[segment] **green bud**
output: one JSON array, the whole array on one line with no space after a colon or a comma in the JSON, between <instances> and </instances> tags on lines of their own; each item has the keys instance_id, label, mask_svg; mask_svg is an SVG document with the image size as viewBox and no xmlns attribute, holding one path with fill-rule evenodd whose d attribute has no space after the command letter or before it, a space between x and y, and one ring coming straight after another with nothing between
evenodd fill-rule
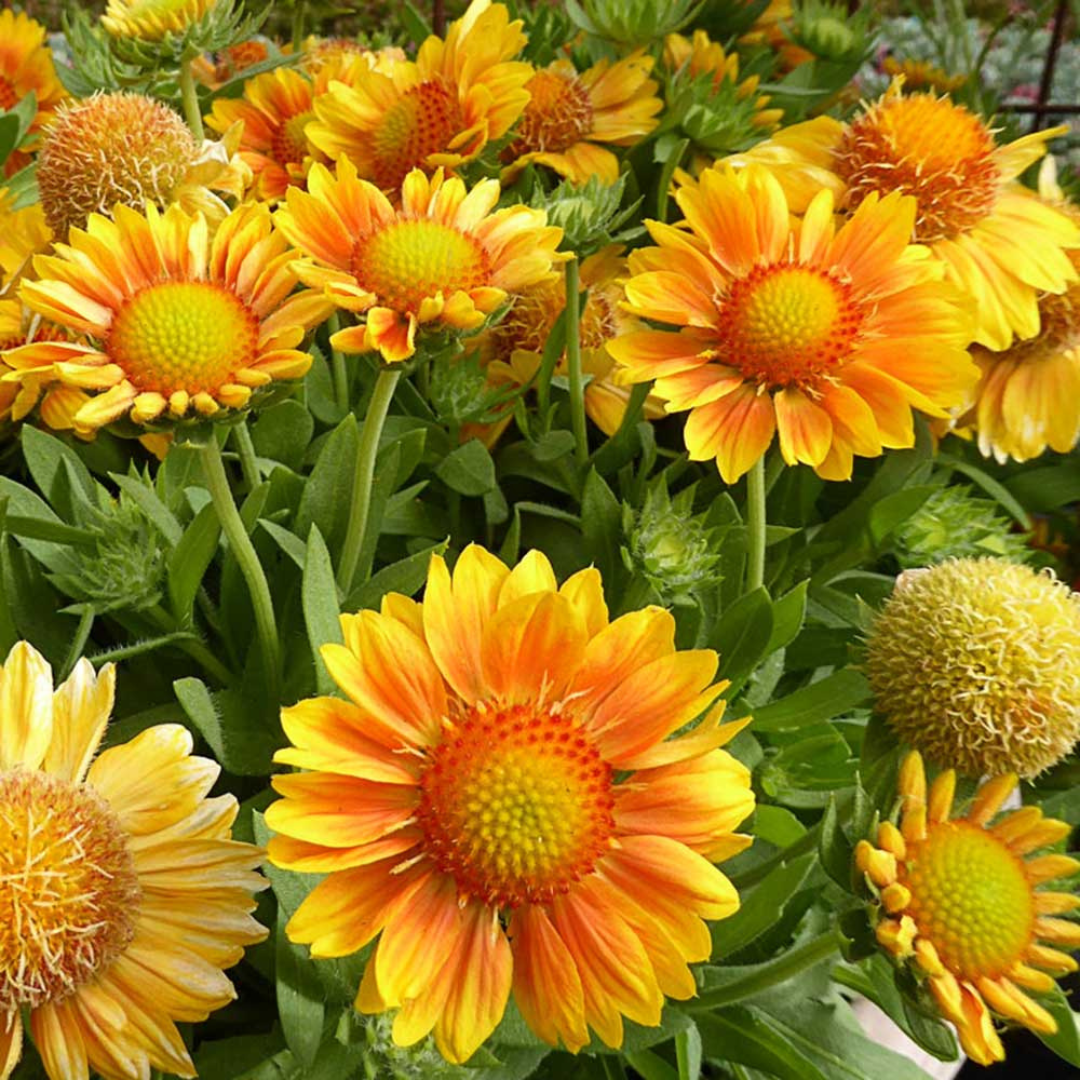
<instances>
[{"instance_id":1,"label":"green bud","mask_svg":"<svg viewBox=\"0 0 1080 1080\"><path fill-rule=\"evenodd\" d=\"M565 180L550 192L545 192L539 184L533 190L530 206L546 209L549 223L564 229L563 250L574 251L581 260L608 244L626 242L644 234L644 228L634 225L624 228L634 217L641 203L641 198L626 208L621 206L625 192L626 174L622 174L614 184L606 185L593 175L584 185Z\"/></svg>"},{"instance_id":2,"label":"green bud","mask_svg":"<svg viewBox=\"0 0 1080 1080\"><path fill-rule=\"evenodd\" d=\"M936 565L949 559L997 556L1020 562L1028 561L1032 554L1024 535L1011 531L1011 521L999 512L997 504L990 500L973 496L970 486L948 486L935 491L894 534L894 553L902 568L909 569Z\"/></svg>"},{"instance_id":3,"label":"green bud","mask_svg":"<svg viewBox=\"0 0 1080 1080\"><path fill-rule=\"evenodd\" d=\"M492 423L504 415L507 403L519 395L521 388L515 386L509 389L491 386L478 352L462 353L458 350L445 350L436 355L432 363L429 388L429 399L441 422L446 425L460 426L467 423Z\"/></svg>"},{"instance_id":4,"label":"green bud","mask_svg":"<svg viewBox=\"0 0 1080 1080\"><path fill-rule=\"evenodd\" d=\"M629 545L623 548L623 558L629 570L645 578L665 604L691 603L693 593L717 583L721 579L717 531L707 524L707 514L693 515L694 486L687 488L671 499L663 483L651 488L640 511L624 508L624 531Z\"/></svg>"},{"instance_id":5,"label":"green bud","mask_svg":"<svg viewBox=\"0 0 1080 1080\"><path fill-rule=\"evenodd\" d=\"M387 1012L361 1018L363 1029L363 1077L367 1080L466 1080L474 1070L450 1064L440 1054L431 1036L410 1047L398 1047L392 1039L393 1013Z\"/></svg>"},{"instance_id":6,"label":"green bud","mask_svg":"<svg viewBox=\"0 0 1080 1080\"><path fill-rule=\"evenodd\" d=\"M806 0L795 8L793 19L788 28L788 33L792 40L823 60L846 63L860 61L869 55L873 43L866 9L851 14L846 4L834 3L829 0Z\"/></svg>"},{"instance_id":7,"label":"green bud","mask_svg":"<svg viewBox=\"0 0 1080 1080\"><path fill-rule=\"evenodd\" d=\"M703 5L703 0L669 0L665 4L654 0L580 0L566 0L566 10L572 21L581 29L592 35L629 48L645 46L686 25L697 15Z\"/></svg>"}]
</instances>

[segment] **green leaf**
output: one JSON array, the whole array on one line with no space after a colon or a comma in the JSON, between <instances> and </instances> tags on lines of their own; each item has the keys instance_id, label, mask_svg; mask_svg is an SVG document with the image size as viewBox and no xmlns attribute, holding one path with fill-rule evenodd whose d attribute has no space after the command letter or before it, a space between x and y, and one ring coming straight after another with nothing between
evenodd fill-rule
<instances>
[{"instance_id":1,"label":"green leaf","mask_svg":"<svg viewBox=\"0 0 1080 1080\"><path fill-rule=\"evenodd\" d=\"M703 1048L700 1033L695 1025L679 1033L675 1039L675 1043L678 1071L678 1080L700 1080L702 1066Z\"/></svg>"},{"instance_id":2,"label":"green leaf","mask_svg":"<svg viewBox=\"0 0 1080 1080\"><path fill-rule=\"evenodd\" d=\"M301 468L307 448L314 432L314 420L309 410L295 400L285 400L261 412L251 429L252 440L257 453L262 457L277 461L295 470Z\"/></svg>"},{"instance_id":3,"label":"green leaf","mask_svg":"<svg viewBox=\"0 0 1080 1080\"><path fill-rule=\"evenodd\" d=\"M1005 487L1027 510L1038 513L1051 511L1080 500L1080 462L1071 457L1055 465L1023 470L1006 481Z\"/></svg>"},{"instance_id":4,"label":"green leaf","mask_svg":"<svg viewBox=\"0 0 1080 1080\"><path fill-rule=\"evenodd\" d=\"M301 498L293 531L299 536L306 536L312 524L316 524L331 550L339 550L344 539L349 509L347 493L351 491L356 461L359 436L356 416L350 412L324 441Z\"/></svg>"},{"instance_id":5,"label":"green leaf","mask_svg":"<svg viewBox=\"0 0 1080 1080\"><path fill-rule=\"evenodd\" d=\"M97 485L85 465L73 449L56 437L28 425L24 425L21 434L22 449L29 469L40 491L57 512L70 518L72 509L64 504L64 495L69 494L89 505L97 505ZM70 466L76 485L71 490L64 480L64 462Z\"/></svg>"},{"instance_id":6,"label":"green leaf","mask_svg":"<svg viewBox=\"0 0 1080 1080\"><path fill-rule=\"evenodd\" d=\"M826 1074L812 1065L785 1040L748 1008L736 1006L711 1015L698 1016L697 1025L701 1036L704 1055L707 1059L721 1063L736 1062L758 1069L780 1080L831 1080Z\"/></svg>"},{"instance_id":7,"label":"green leaf","mask_svg":"<svg viewBox=\"0 0 1080 1080\"><path fill-rule=\"evenodd\" d=\"M772 605L765 587L759 587L743 596L723 612L708 645L719 653L722 675L732 683L725 693L727 697L734 698L750 675L766 654L773 631Z\"/></svg>"},{"instance_id":8,"label":"green leaf","mask_svg":"<svg viewBox=\"0 0 1080 1080\"><path fill-rule=\"evenodd\" d=\"M415 595L425 583L432 556L445 554L449 541L444 540L402 559L383 568L350 594L343 605L346 612L377 608L386 594L392 592L399 593L410 597Z\"/></svg>"},{"instance_id":9,"label":"green leaf","mask_svg":"<svg viewBox=\"0 0 1080 1080\"><path fill-rule=\"evenodd\" d=\"M772 608L773 627L771 636L765 651L766 655L786 646L796 639L803 628L806 610L809 581L805 580L797 585L782 597L774 602Z\"/></svg>"},{"instance_id":10,"label":"green leaf","mask_svg":"<svg viewBox=\"0 0 1080 1080\"><path fill-rule=\"evenodd\" d=\"M621 507L610 487L593 467L586 478L582 498L581 527L588 557L599 569L602 579L609 588L613 588L621 566L619 551L621 536Z\"/></svg>"},{"instance_id":11,"label":"green leaf","mask_svg":"<svg viewBox=\"0 0 1080 1080\"><path fill-rule=\"evenodd\" d=\"M787 848L806 833L806 828L792 812L782 807L762 803L756 806L753 822L753 834L756 838L780 848Z\"/></svg>"},{"instance_id":12,"label":"green leaf","mask_svg":"<svg viewBox=\"0 0 1080 1080\"><path fill-rule=\"evenodd\" d=\"M466 496L480 496L493 489L496 484L495 465L486 447L477 439L471 439L453 451L436 466L435 473L452 490Z\"/></svg>"},{"instance_id":13,"label":"green leaf","mask_svg":"<svg viewBox=\"0 0 1080 1080\"><path fill-rule=\"evenodd\" d=\"M852 886L853 847L840 826L836 795L830 795L821 823L818 849L822 867L836 883L847 891Z\"/></svg>"},{"instance_id":14,"label":"green leaf","mask_svg":"<svg viewBox=\"0 0 1080 1080\"><path fill-rule=\"evenodd\" d=\"M258 525L271 536L285 555L303 572L307 556L307 547L301 539L284 527L266 518L259 518Z\"/></svg>"},{"instance_id":15,"label":"green leaf","mask_svg":"<svg viewBox=\"0 0 1080 1080\"><path fill-rule=\"evenodd\" d=\"M741 897L742 903L737 913L712 925L713 957L721 959L739 951L775 925L790 900L802 886L816 862L815 853L809 852L788 862L782 863L770 872L758 885Z\"/></svg>"},{"instance_id":16,"label":"green leaf","mask_svg":"<svg viewBox=\"0 0 1080 1080\"><path fill-rule=\"evenodd\" d=\"M224 765L227 754L224 734L221 727L220 717L209 690L200 679L192 677L176 680L173 684L173 690L185 713L198 731Z\"/></svg>"},{"instance_id":17,"label":"green leaf","mask_svg":"<svg viewBox=\"0 0 1080 1080\"><path fill-rule=\"evenodd\" d=\"M308 538L302 583L302 602L306 627L315 665L316 683L319 694L328 695L335 693L336 687L321 657L320 646L329 643L341 644L343 640L339 620L339 596L329 552L317 525L312 525Z\"/></svg>"},{"instance_id":18,"label":"green leaf","mask_svg":"<svg viewBox=\"0 0 1080 1080\"><path fill-rule=\"evenodd\" d=\"M65 525L44 500L28 488L4 476L0 476L0 498L7 501L9 515L55 526ZM63 574L79 574L78 562L63 544L41 539L33 539L28 536L19 542L35 559L50 571Z\"/></svg>"},{"instance_id":19,"label":"green leaf","mask_svg":"<svg viewBox=\"0 0 1080 1080\"><path fill-rule=\"evenodd\" d=\"M199 678L189 677L173 682L174 692L186 715L214 752L215 756L226 770L240 776L264 775L269 772L273 752L277 745L273 731L269 731L244 694L232 689L226 689L212 694Z\"/></svg>"},{"instance_id":20,"label":"green leaf","mask_svg":"<svg viewBox=\"0 0 1080 1080\"><path fill-rule=\"evenodd\" d=\"M284 929L289 917L279 908L275 932L275 960L276 996L280 1020L287 1045L298 1060L308 1069L314 1064L322 1039L325 1010L322 987L313 962L307 955L307 950L290 943Z\"/></svg>"},{"instance_id":21,"label":"green leaf","mask_svg":"<svg viewBox=\"0 0 1080 1080\"><path fill-rule=\"evenodd\" d=\"M191 623L195 598L204 576L217 550L221 530L216 511L212 504L208 503L194 518L169 556L167 562L168 592L173 613L180 624L185 626Z\"/></svg>"},{"instance_id":22,"label":"green leaf","mask_svg":"<svg viewBox=\"0 0 1080 1080\"><path fill-rule=\"evenodd\" d=\"M115 473L109 473L110 479L139 506L148 519L157 529L170 547L174 547L179 543L183 533L183 529L179 521L150 486L136 477Z\"/></svg>"},{"instance_id":23,"label":"green leaf","mask_svg":"<svg viewBox=\"0 0 1080 1080\"><path fill-rule=\"evenodd\" d=\"M1078 1026L1080 1018L1072 1009L1066 996L1059 986L1055 986L1053 990L1040 998L1040 1003L1044 1005L1057 1022L1058 1030L1052 1035L1036 1032L1041 1041L1065 1061L1076 1067L1080 1067L1080 1030Z\"/></svg>"},{"instance_id":24,"label":"green leaf","mask_svg":"<svg viewBox=\"0 0 1080 1080\"><path fill-rule=\"evenodd\" d=\"M764 732L798 728L834 718L868 702L870 695L869 685L862 673L850 668L844 668L757 711L754 715L754 731Z\"/></svg>"}]
</instances>

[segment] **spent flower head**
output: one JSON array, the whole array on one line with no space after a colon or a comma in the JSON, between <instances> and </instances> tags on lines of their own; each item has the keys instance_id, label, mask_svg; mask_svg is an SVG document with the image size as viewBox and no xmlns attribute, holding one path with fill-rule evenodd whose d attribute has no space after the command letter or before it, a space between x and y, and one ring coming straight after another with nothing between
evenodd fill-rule
<instances>
[{"instance_id":1,"label":"spent flower head","mask_svg":"<svg viewBox=\"0 0 1080 1080\"><path fill-rule=\"evenodd\" d=\"M1062 760L1080 737L1080 597L1048 572L996 558L949 560L929 569L908 571L899 577L895 591L876 619L867 643L866 669L878 709L900 738L937 763L971 776L1014 772L1029 779Z\"/></svg>"}]
</instances>

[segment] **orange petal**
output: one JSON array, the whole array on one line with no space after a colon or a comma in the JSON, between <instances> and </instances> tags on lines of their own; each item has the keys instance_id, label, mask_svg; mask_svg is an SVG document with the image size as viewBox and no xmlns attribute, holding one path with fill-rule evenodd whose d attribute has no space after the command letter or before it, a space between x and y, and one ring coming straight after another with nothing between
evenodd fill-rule
<instances>
[{"instance_id":1,"label":"orange petal","mask_svg":"<svg viewBox=\"0 0 1080 1080\"><path fill-rule=\"evenodd\" d=\"M776 423L782 456L788 465L803 463L813 466L819 465L825 458L830 448L833 435L833 425L828 413L810 400L798 389L789 387L774 395Z\"/></svg>"}]
</instances>

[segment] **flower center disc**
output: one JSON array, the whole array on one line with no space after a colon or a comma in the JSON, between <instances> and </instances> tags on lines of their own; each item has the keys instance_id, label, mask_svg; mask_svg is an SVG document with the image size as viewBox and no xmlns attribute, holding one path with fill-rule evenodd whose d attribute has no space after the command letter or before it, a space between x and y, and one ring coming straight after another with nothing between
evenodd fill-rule
<instances>
[{"instance_id":1,"label":"flower center disc","mask_svg":"<svg viewBox=\"0 0 1080 1080\"><path fill-rule=\"evenodd\" d=\"M826 273L796 265L757 266L745 277L734 282L719 311L721 344L718 358L767 387L812 386L844 363L861 328L863 314L849 297L847 286Z\"/></svg>"},{"instance_id":2,"label":"flower center disc","mask_svg":"<svg viewBox=\"0 0 1080 1080\"><path fill-rule=\"evenodd\" d=\"M167 396L178 391L212 393L256 358L258 337L258 319L233 293L216 285L202 282L166 282L140 291L121 308L112 325L107 342L107 352L140 391L155 391Z\"/></svg>"},{"instance_id":3,"label":"flower center disc","mask_svg":"<svg viewBox=\"0 0 1080 1080\"><path fill-rule=\"evenodd\" d=\"M308 154L308 145L305 133L305 126L315 118L314 112L308 111L288 118L273 136L271 147L271 154L275 161L283 167L293 164L300 164Z\"/></svg>"},{"instance_id":4,"label":"flower center disc","mask_svg":"<svg viewBox=\"0 0 1080 1080\"><path fill-rule=\"evenodd\" d=\"M587 92L577 78L567 78L553 72L540 70L525 84L531 98L518 125L517 138L509 156L516 156L529 151L564 152L577 142L592 126L593 109Z\"/></svg>"},{"instance_id":5,"label":"flower center disc","mask_svg":"<svg viewBox=\"0 0 1080 1080\"><path fill-rule=\"evenodd\" d=\"M612 770L572 721L519 705L511 708L475 708L438 748L421 781L421 801L417 816L425 833L427 851L442 871L453 876L461 892L503 908L549 900L589 872L608 844L613 828Z\"/></svg>"},{"instance_id":6,"label":"flower center disc","mask_svg":"<svg viewBox=\"0 0 1080 1080\"><path fill-rule=\"evenodd\" d=\"M133 936L140 889L126 836L115 813L93 790L38 771L0 771L0 1013L62 1000L92 978L128 946Z\"/></svg>"},{"instance_id":7,"label":"flower center disc","mask_svg":"<svg viewBox=\"0 0 1080 1080\"><path fill-rule=\"evenodd\" d=\"M922 243L953 236L972 227L991 212L996 200L1000 172L994 160L995 143L990 132L980 118L945 98L924 94L884 100L851 124L837 151L837 171L850 187L849 199L854 207L871 191L896 191L915 196L919 205L915 239Z\"/></svg>"},{"instance_id":8,"label":"flower center disc","mask_svg":"<svg viewBox=\"0 0 1080 1080\"><path fill-rule=\"evenodd\" d=\"M411 168L425 167L429 155L447 151L453 138L462 131L464 124L456 96L439 81L426 81L408 91L384 114L373 136L374 165L372 178L375 184L384 190L398 190Z\"/></svg>"},{"instance_id":9,"label":"flower center disc","mask_svg":"<svg viewBox=\"0 0 1080 1080\"><path fill-rule=\"evenodd\" d=\"M353 251L353 272L361 285L375 294L381 303L398 311L417 312L422 300L441 292L446 298L458 290L468 291L489 284L491 275L488 257L478 242L449 226L437 222L422 220L405 220L396 223L381 231L359 238Z\"/></svg>"},{"instance_id":10,"label":"flower center disc","mask_svg":"<svg viewBox=\"0 0 1080 1080\"><path fill-rule=\"evenodd\" d=\"M900 868L899 880L912 892L908 910L922 935L932 942L946 967L964 979L997 978L1022 958L1032 939L1035 915L1033 890L1021 862L992 833L962 820L932 825L926 838L909 849L908 859Z\"/></svg>"}]
</instances>

